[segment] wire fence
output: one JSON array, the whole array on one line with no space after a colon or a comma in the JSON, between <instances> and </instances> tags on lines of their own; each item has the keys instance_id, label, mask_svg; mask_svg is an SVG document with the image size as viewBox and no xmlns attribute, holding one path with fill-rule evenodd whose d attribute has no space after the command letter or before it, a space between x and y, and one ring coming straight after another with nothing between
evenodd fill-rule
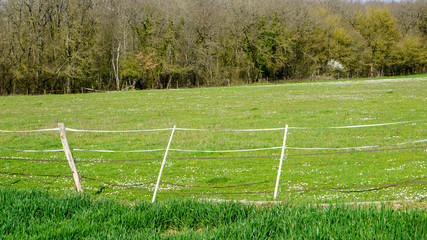
<instances>
[{"instance_id":1,"label":"wire fence","mask_svg":"<svg viewBox=\"0 0 427 240\"><path fill-rule=\"evenodd\" d=\"M362 185L358 185L343 187L331 187L315 188L296 190L285 190L280 192L289 193L298 193L318 191L340 191L345 190L348 192L365 192L378 190L388 188L404 185L426 184L427 175L421 177L412 179L408 181L398 182L386 184ZM60 178L74 178L70 175L58 175L36 174L28 174L12 172L4 172L0 171L0 175L22 176L29 180L47 184L53 184ZM110 182L104 181L91 177L81 175L81 178L104 184L109 186L140 191L147 193L151 193L153 192L138 188L142 185L145 185L155 183L155 181L137 184L117 184ZM240 187L258 185L277 181L275 180L269 180L267 181L259 182L227 186L212 186L208 188L203 186L189 185L176 184L164 181L161 181L162 184L173 185L188 188L217 189L236 188ZM197 193L189 193L169 192L165 193L159 192L158 195L218 195L218 193L199 192ZM233 194L238 195L249 194L273 193L273 191L263 191L261 192L224 192L220 194L232 195ZM56 178L52 181L44 181L33 178L35 177L49 177ZM362 189L360 190L354 190L356 189Z\"/></svg>"},{"instance_id":2,"label":"wire fence","mask_svg":"<svg viewBox=\"0 0 427 240\"><path fill-rule=\"evenodd\" d=\"M377 152L398 151L402 150L421 149L427 148L427 144L422 146L413 147L391 148L380 149L364 150L351 151L337 152L327 152L307 154L286 154L287 158L297 157L316 156L334 155L351 154L360 153ZM276 159L280 157L280 155L271 155L267 156L261 155L251 156L246 156L220 157L196 157L174 158L168 158L168 160L180 161L189 160L222 160L245 159ZM144 162L161 161L162 158L145 158L140 159L114 159L92 160L75 160L75 162L97 163L122 162ZM19 161L44 162L67 162L67 160L38 159L30 158L20 158L0 157L0 160Z\"/></svg>"},{"instance_id":3,"label":"wire fence","mask_svg":"<svg viewBox=\"0 0 427 240\"><path fill-rule=\"evenodd\" d=\"M63 162L68 161L72 170L73 176L33 174L10 172L0 172L0 174L5 175L21 176L29 180L51 185L61 178L74 178L77 187L81 183L81 179L97 182L109 186L135 190L146 193L153 194L153 203L157 194L164 195L234 195L267 194L274 193L274 201L279 191L280 175L282 171L282 164L287 158L329 155L352 154L359 153L376 152L397 151L419 149L427 148L426 144L422 146L398 147L398 146L422 143L427 142L427 139L420 139L398 143L379 145L374 145L351 147L346 146L330 148L320 147L288 146L286 139L289 130L326 129L345 129L379 127L384 126L422 122L427 120L419 120L377 124L344 126L322 127L294 127L259 129L204 129L178 128L175 126L171 128L140 130L86 130L67 128L63 127L37 130L0 130L0 133L29 133L60 132L66 138L65 132L92 133L132 133L155 132L171 132L167 148L161 149L117 150L110 150L70 148L67 141L63 142L63 149L44 149L40 150L30 149L18 149L3 147L0 146L0 150L28 153L40 153L63 152L67 155L67 160L58 160L4 157L0 160L15 161ZM162 175L167 161L195 160L201 161L204 160L226 160L249 159L268 159L280 159L276 178L263 181L225 186L204 186L184 184L162 181ZM283 145L259 148L243 149L208 150L186 149L178 149L170 148L174 135L176 131L222 132L250 132L273 131L284 131ZM71 166L78 162L98 163L109 162L143 162L146 161L162 161L157 180L144 183L133 184L119 184L106 181L95 178L78 174L77 168ZM377 190L396 186L414 184L425 184L427 176L423 176L409 181L385 184L369 185L360 185L341 187L329 187L292 190L283 190L279 192L283 192L340 191L355 192L361 192ZM137 153L164 152L164 158L94 160L75 160L70 152L118 153ZM276 182L274 191L258 191L224 192L219 193L207 191L205 192L163 192L159 191L160 184L179 187L186 189L227 189L267 184ZM281 155L271 155L269 156L261 155L222 157L192 157L168 158L168 152L195 153L234 153L268 151L281 149ZM294 154L285 154L286 149L303 150L337 150L340 152L329 152ZM44 181L33 177L54 177L55 179L51 181ZM146 186L156 183L154 190L147 190ZM253 164L253 166L269 165L268 164ZM67 154L68 150L71 154Z\"/></svg>"}]
</instances>

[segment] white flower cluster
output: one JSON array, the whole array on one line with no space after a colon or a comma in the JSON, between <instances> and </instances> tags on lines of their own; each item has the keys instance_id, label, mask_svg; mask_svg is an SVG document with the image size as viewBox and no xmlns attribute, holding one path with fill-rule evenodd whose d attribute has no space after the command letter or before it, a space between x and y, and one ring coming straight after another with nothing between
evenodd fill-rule
<instances>
[{"instance_id":1,"label":"white flower cluster","mask_svg":"<svg viewBox=\"0 0 427 240\"><path fill-rule=\"evenodd\" d=\"M338 71L342 71L344 70L344 66L339 62L333 59L332 59L328 62L327 66L328 64L328 67L333 69L334 70Z\"/></svg>"}]
</instances>

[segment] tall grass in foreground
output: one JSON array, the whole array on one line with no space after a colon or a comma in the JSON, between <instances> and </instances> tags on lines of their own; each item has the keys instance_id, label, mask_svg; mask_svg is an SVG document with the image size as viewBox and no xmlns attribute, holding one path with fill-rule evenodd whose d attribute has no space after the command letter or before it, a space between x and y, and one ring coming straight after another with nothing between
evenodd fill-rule
<instances>
[{"instance_id":1,"label":"tall grass in foreground","mask_svg":"<svg viewBox=\"0 0 427 240\"><path fill-rule=\"evenodd\" d=\"M4 188L0 190L0 236L5 239L134 239L277 239L426 239L427 211L416 209L395 210L384 207L365 207L335 206L327 207L282 205L268 206L258 206L235 203L214 203L190 201L173 201L154 204L145 201L137 202L133 205L127 204L111 199L94 200L91 196L83 195L56 196L40 190L31 190L27 191Z\"/></svg>"}]
</instances>

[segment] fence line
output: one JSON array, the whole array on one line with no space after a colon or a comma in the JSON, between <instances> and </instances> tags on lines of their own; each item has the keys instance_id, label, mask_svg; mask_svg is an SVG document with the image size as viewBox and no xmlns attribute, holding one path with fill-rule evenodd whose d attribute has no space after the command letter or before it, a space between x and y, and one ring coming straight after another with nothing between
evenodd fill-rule
<instances>
[{"instance_id":1,"label":"fence line","mask_svg":"<svg viewBox=\"0 0 427 240\"><path fill-rule=\"evenodd\" d=\"M427 148L427 144L423 146L411 147L397 148L393 148L370 150L353 151L337 152L328 152L308 154L287 154L286 157L293 157L316 156L331 155L348 154L361 153L387 151L407 150L414 149L420 149ZM245 156L223 157L204 157L182 158L169 158L167 159L177 161L184 160L220 160L243 159L254 159L275 158L279 158L279 155L261 156ZM130 162L153 161L161 161L162 158L148 158L146 159L129 159L115 160L111 159L95 160L76 160L76 162L106 163L107 162ZM65 162L68 160L58 160L36 159L12 158L1 158L0 156L0 160L17 161L28 161L51 162Z\"/></svg>"},{"instance_id":2,"label":"fence line","mask_svg":"<svg viewBox=\"0 0 427 240\"><path fill-rule=\"evenodd\" d=\"M344 126L322 127L290 127L287 129L335 129L358 128L373 127L382 126L412 123L427 121L427 119L419 119L421 120L404 121L400 122L384 123L377 124L357 125ZM169 131L173 128L154 129L138 130L83 130L68 128L66 128L66 131L76 132L97 133L131 133L146 132L165 131ZM205 131L236 132L244 132L267 131L276 131L285 130L285 128L277 128L255 129L205 129L183 128L176 128L176 130L189 131ZM50 129L28 130L21 131L17 130L0 130L0 132L7 133L31 133L53 131L59 131L59 128L52 128Z\"/></svg>"},{"instance_id":3,"label":"fence line","mask_svg":"<svg viewBox=\"0 0 427 240\"><path fill-rule=\"evenodd\" d=\"M310 148L306 147L286 147L287 149L302 150L347 150L377 148L395 146L410 144L427 142L427 139L421 139L423 140L418 140L407 142L392 144L385 145L365 146L353 147L331 148L318 148L314 147ZM226 153L241 152L262 151L280 149L282 149L282 146L278 147L263 148L249 149L225 150L198 150L172 149L168 149L168 151L181 152L188 152L211 153ZM82 149L75 149L71 148L72 151L89 152L112 153L135 153L152 152L165 151L166 149L130 150L126 151L112 150L104 150ZM12 151L25 152L35 152L33 153L42 152L62 152L64 149L50 150L28 150L12 149L0 147L0 149Z\"/></svg>"},{"instance_id":4,"label":"fence line","mask_svg":"<svg viewBox=\"0 0 427 240\"><path fill-rule=\"evenodd\" d=\"M346 126L326 127L294 127L290 129L339 129L356 128L375 127L382 126L393 125L409 123L413 123L417 122L426 121L427 119L423 119L421 120L406 121L400 122L376 124L358 125Z\"/></svg>"},{"instance_id":5,"label":"fence line","mask_svg":"<svg viewBox=\"0 0 427 240\"><path fill-rule=\"evenodd\" d=\"M30 152L34 153L41 152L63 152L63 149L47 150L25 150L17 149L13 149L1 147L0 148L1 149L9 151L24 152Z\"/></svg>"},{"instance_id":6,"label":"fence line","mask_svg":"<svg viewBox=\"0 0 427 240\"><path fill-rule=\"evenodd\" d=\"M368 146L353 147L333 148L318 148L312 147L314 148L298 147L286 147L287 149L304 150L346 150L359 149L363 149L376 148L393 146L410 144L417 143L427 142L427 138L422 140L417 140L408 142L393 144L384 145ZM282 149L282 146L278 147L263 148L253 149L231 150L218 150L214 151L210 150L190 150L174 149L170 149L170 151L187 152L191 152L212 153L222 153L241 152L258 151L269 150L278 149Z\"/></svg>"},{"instance_id":7,"label":"fence line","mask_svg":"<svg viewBox=\"0 0 427 240\"><path fill-rule=\"evenodd\" d=\"M164 131L168 131L172 130L172 128L156 129L138 130L81 130L69 128L66 128L67 131L73 132L77 132L94 133L130 133L149 132Z\"/></svg>"},{"instance_id":8,"label":"fence line","mask_svg":"<svg viewBox=\"0 0 427 240\"><path fill-rule=\"evenodd\" d=\"M7 133L29 133L44 132L53 131L57 131L60 129L58 128L51 128L53 129L48 129L32 130L17 131L13 130L0 130L0 132Z\"/></svg>"},{"instance_id":9,"label":"fence line","mask_svg":"<svg viewBox=\"0 0 427 240\"><path fill-rule=\"evenodd\" d=\"M313 148L295 147L286 147L290 149L301 150L343 150L362 149L377 148L402 145L417 143L427 142L427 139L421 139L423 140L418 140L407 142L393 144L383 145L370 146L352 147L334 148Z\"/></svg>"},{"instance_id":10,"label":"fence line","mask_svg":"<svg viewBox=\"0 0 427 240\"><path fill-rule=\"evenodd\" d=\"M296 129L300 130L313 129L337 129L356 128L375 127L380 126L395 125L399 124L412 123L424 121L426 121L427 119L422 119L424 120L419 120L407 121L390 123L376 124L358 125L346 126L324 127L290 127L287 129ZM184 128L177 128L177 130L188 131L204 131L211 132L209 131L215 132L213 131L224 132L246 132L267 131L276 131L285 130L285 128L278 128L256 129L242 129L238 130L234 129L223 130L219 129L204 129Z\"/></svg>"},{"instance_id":11,"label":"fence line","mask_svg":"<svg viewBox=\"0 0 427 240\"><path fill-rule=\"evenodd\" d=\"M283 192L291 193L302 192L325 191L355 192L364 192L378 190L397 186L401 185L422 184L427 183L427 181L421 181L427 179L427 175L407 181L394 183L383 184L367 185L361 185L342 187L335 187L313 188L308 189L288 190L281 191ZM31 180L43 183L50 184L54 183L59 177L66 178L72 178L72 176L62 175L45 175L29 174L9 172L0 172L0 174L7 175L17 175L25 177ZM249 194L247 195L256 194L270 194L274 192L270 191L265 191L263 192L220 192L212 193L208 192L192 193L183 193L171 192L163 193L159 192L158 195L162 194L163 195L238 195ZM151 193L150 191L144 190L136 187L143 185L154 183L153 181L146 183L132 185L128 185L116 184L104 181L94 178L85 176L81 176L82 178L101 183L114 187L118 187L140 191L147 193ZM48 182L35 179L30 177L56 177L55 181ZM206 187L211 189L222 188L233 188L235 187L246 186L242 184L243 185L228 186L224 187L220 186ZM253 183L245 184L248 185L264 184L266 183L273 182L276 180L268 180L268 181ZM182 185L182 187L191 188L197 188L200 186ZM361 189L363 188L369 188L362 190L351 190L354 189ZM171 183L161 181L163 182L160 183L169 184Z\"/></svg>"},{"instance_id":12,"label":"fence line","mask_svg":"<svg viewBox=\"0 0 427 240\"><path fill-rule=\"evenodd\" d=\"M278 131L285 130L285 128L275 128L257 129L204 129L186 128L177 128L177 130L186 131L193 131L212 132L249 132L268 131Z\"/></svg>"},{"instance_id":13,"label":"fence line","mask_svg":"<svg viewBox=\"0 0 427 240\"><path fill-rule=\"evenodd\" d=\"M280 149L283 147L271 147L269 148L265 148L249 149L231 150L192 150L174 149L170 149L170 151L183 152L192 152L209 153L225 153L240 152L244 152L259 151L272 150L276 149Z\"/></svg>"},{"instance_id":14,"label":"fence line","mask_svg":"<svg viewBox=\"0 0 427 240\"><path fill-rule=\"evenodd\" d=\"M164 151L167 149L163 149L141 150L133 150L125 151L107 150L99 150L81 149L71 149L72 151L89 152L93 152L110 153L136 153L151 152Z\"/></svg>"},{"instance_id":15,"label":"fence line","mask_svg":"<svg viewBox=\"0 0 427 240\"><path fill-rule=\"evenodd\" d=\"M75 182L78 192L82 192L83 188L80 180L83 176L79 176L71 151L83 151L111 153L135 153L161 151L165 151L164 157L161 166L153 195L152 201L154 203L161 182L162 173L166 163L167 157L169 151L186 152L221 153L259 151L281 149L281 153L279 166L276 180L276 185L274 191L274 200L276 200L279 186L281 172L284 158L286 158L285 151L287 149L314 150L344 150L378 148L383 147L425 142L427 141L426 139L394 144L386 145L352 147L330 148L318 148L286 147L286 138L288 133L288 129L336 129L355 128L372 127L410 123L424 121L426 120L417 120L411 121L390 123L348 126L330 127L288 127L288 125L284 128L258 129L223 130L193 129L176 127L163 129L139 130L113 131L99 130L82 130L66 128L62 122L58 124L59 128L22 131L18 131L0 130L0 132L7 133L29 133L53 131L59 131L64 150L24 150L12 149L0 147L0 149L25 152L57 152L64 151L69 163ZM250 149L226 150L195 150L173 149L170 148L174 134L176 130L187 131L210 131L233 132L273 131L285 130L283 144L281 147L260 148ZM75 132L98 133L126 133L147 132L168 131L172 129L172 132L166 149L138 150L122 151L106 150L73 149L68 146L68 142L66 138L66 131ZM267 191L262 192L227 193L219 193L222 194L249 194L272 193ZM125 186L105 182L88 177L84 177L85 178L114 186ZM160 194L178 194L183 195L194 194L192 193L172 193L169 192ZM217 193L211 193L193 193L202 195L213 194L219 194ZM243 184L242 186L255 185L253 184ZM164 182L164 183L179 186L176 184ZM307 191L311 190L303 190Z\"/></svg>"}]
</instances>

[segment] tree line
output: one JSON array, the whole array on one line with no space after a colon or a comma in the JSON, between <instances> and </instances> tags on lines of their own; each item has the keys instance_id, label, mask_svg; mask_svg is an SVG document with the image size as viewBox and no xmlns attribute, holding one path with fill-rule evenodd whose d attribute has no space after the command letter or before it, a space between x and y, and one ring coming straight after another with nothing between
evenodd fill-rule
<instances>
[{"instance_id":1,"label":"tree line","mask_svg":"<svg viewBox=\"0 0 427 240\"><path fill-rule=\"evenodd\" d=\"M69 93L92 90L157 89L187 87L232 85L246 83L282 81L287 80L352 77L372 77L411 74L427 72L427 0L411 0L395 2L342 0L115 0L0 0L0 91L2 95L18 94Z\"/></svg>"}]
</instances>

